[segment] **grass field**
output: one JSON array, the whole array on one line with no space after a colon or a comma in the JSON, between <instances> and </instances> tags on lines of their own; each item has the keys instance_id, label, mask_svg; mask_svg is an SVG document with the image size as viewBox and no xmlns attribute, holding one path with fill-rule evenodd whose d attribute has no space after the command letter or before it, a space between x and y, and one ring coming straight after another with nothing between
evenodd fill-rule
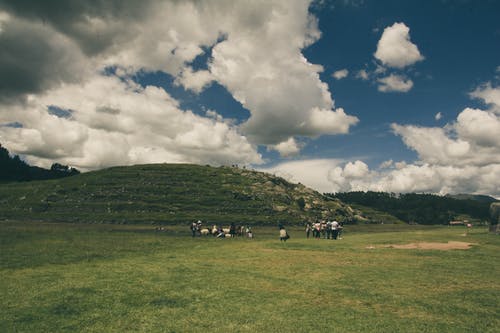
<instances>
[{"instance_id":1,"label":"grass field","mask_svg":"<svg viewBox=\"0 0 500 333\"><path fill-rule=\"evenodd\" d=\"M279 242L277 228L255 228L256 239L235 239L191 238L187 226L169 228L164 232L155 232L151 226L32 223L5 221L0 224L0 332L441 332L498 332L500 296L500 237L487 233L485 228L472 229L465 237L463 228L405 226L348 226L342 240L305 239L302 229L290 229L291 238L285 245ZM475 243L470 250L437 250L399 249L384 247L389 244L457 241Z\"/></svg>"}]
</instances>

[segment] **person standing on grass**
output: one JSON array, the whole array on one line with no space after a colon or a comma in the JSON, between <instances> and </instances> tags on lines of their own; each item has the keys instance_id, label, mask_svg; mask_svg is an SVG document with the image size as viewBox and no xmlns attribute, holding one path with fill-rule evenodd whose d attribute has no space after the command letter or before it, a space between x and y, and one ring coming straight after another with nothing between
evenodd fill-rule
<instances>
[{"instance_id":1,"label":"person standing on grass","mask_svg":"<svg viewBox=\"0 0 500 333\"><path fill-rule=\"evenodd\" d=\"M332 232L333 234L332 239L336 239L335 240L338 238L339 230L339 226L338 222L334 220L332 223Z\"/></svg>"},{"instance_id":2,"label":"person standing on grass","mask_svg":"<svg viewBox=\"0 0 500 333\"><path fill-rule=\"evenodd\" d=\"M236 227L234 223L235 222L231 222L229 232L231 238L235 237L236 231Z\"/></svg>"},{"instance_id":3,"label":"person standing on grass","mask_svg":"<svg viewBox=\"0 0 500 333\"><path fill-rule=\"evenodd\" d=\"M309 238L311 230L312 230L312 227L310 222L307 222L306 225L305 229L306 233L306 238Z\"/></svg>"},{"instance_id":4,"label":"person standing on grass","mask_svg":"<svg viewBox=\"0 0 500 333\"><path fill-rule=\"evenodd\" d=\"M331 233L332 235L332 223L329 219L326 223L326 238L329 239L330 239Z\"/></svg>"},{"instance_id":5,"label":"person standing on grass","mask_svg":"<svg viewBox=\"0 0 500 333\"><path fill-rule=\"evenodd\" d=\"M289 236L285 228L282 225L282 228L280 230L280 242L285 242L286 244L286 242L289 237Z\"/></svg>"},{"instance_id":6,"label":"person standing on grass","mask_svg":"<svg viewBox=\"0 0 500 333\"><path fill-rule=\"evenodd\" d=\"M321 234L321 223L322 222L318 221L314 224L314 237L318 239L320 238Z\"/></svg>"},{"instance_id":7,"label":"person standing on grass","mask_svg":"<svg viewBox=\"0 0 500 333\"><path fill-rule=\"evenodd\" d=\"M246 228L246 233L248 238L253 238L253 233L251 228L248 224Z\"/></svg>"},{"instance_id":8,"label":"person standing on grass","mask_svg":"<svg viewBox=\"0 0 500 333\"><path fill-rule=\"evenodd\" d=\"M192 233L192 237L195 237L196 235L197 228L197 224L196 222L192 222L190 228Z\"/></svg>"},{"instance_id":9,"label":"person standing on grass","mask_svg":"<svg viewBox=\"0 0 500 333\"><path fill-rule=\"evenodd\" d=\"M197 233L201 236L202 222L203 221L199 220L197 222L196 229Z\"/></svg>"}]
</instances>

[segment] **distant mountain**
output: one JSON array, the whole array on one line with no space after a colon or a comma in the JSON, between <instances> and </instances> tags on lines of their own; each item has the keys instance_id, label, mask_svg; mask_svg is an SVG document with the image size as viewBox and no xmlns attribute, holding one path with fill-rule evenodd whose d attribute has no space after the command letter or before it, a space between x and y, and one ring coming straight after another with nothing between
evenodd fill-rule
<instances>
[{"instance_id":1,"label":"distant mountain","mask_svg":"<svg viewBox=\"0 0 500 333\"><path fill-rule=\"evenodd\" d=\"M12 219L99 223L185 223L199 219L207 223L267 224L274 225L280 223L301 224L321 218L334 218L340 221L349 222L353 221L355 213L351 208L337 199L327 197L303 185L291 183L281 178L269 174L236 167L217 167L183 164L152 164L110 168L55 180L3 184L0 188L0 217Z\"/></svg>"},{"instance_id":2,"label":"distant mountain","mask_svg":"<svg viewBox=\"0 0 500 333\"><path fill-rule=\"evenodd\" d=\"M52 165L51 169L46 169L30 165L20 159L18 155L11 156L7 149L0 145L0 182L17 181L23 181L42 180L60 178L79 174L79 170L56 163Z\"/></svg>"},{"instance_id":3,"label":"distant mountain","mask_svg":"<svg viewBox=\"0 0 500 333\"><path fill-rule=\"evenodd\" d=\"M489 213L490 201L472 199L468 198L458 199L448 196L441 196L429 194L417 194L413 193L401 194L368 191L370 192L352 192L329 194L327 196L338 199L364 212L368 212L367 208L378 212L370 219L378 221L383 219L378 217L383 212L391 215L398 219L407 223L430 224L446 224L453 220L473 220L480 224L489 220Z\"/></svg>"},{"instance_id":4,"label":"distant mountain","mask_svg":"<svg viewBox=\"0 0 500 333\"><path fill-rule=\"evenodd\" d=\"M499 201L498 200L490 196L484 195L464 194L454 194L456 195L447 194L446 197L448 197L459 200L472 200L489 203L495 202Z\"/></svg>"}]
</instances>

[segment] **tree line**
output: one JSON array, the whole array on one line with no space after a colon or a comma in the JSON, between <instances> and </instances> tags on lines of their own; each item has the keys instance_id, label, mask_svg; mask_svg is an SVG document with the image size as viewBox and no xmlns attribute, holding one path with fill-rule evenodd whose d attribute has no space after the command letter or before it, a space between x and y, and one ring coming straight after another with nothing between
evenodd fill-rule
<instances>
[{"instance_id":1,"label":"tree line","mask_svg":"<svg viewBox=\"0 0 500 333\"><path fill-rule=\"evenodd\" d=\"M327 193L326 196L338 199L348 204L356 204L372 208L377 210L386 212L408 223L429 224L446 224L450 221L457 219L461 215L468 215L473 218L484 220L489 220L489 212L490 202L467 199L461 200L446 196L442 196L431 194L420 194L412 193L402 194L367 191L369 192L358 191L356 192Z\"/></svg>"},{"instance_id":2,"label":"tree line","mask_svg":"<svg viewBox=\"0 0 500 333\"><path fill-rule=\"evenodd\" d=\"M6 182L11 181L23 181L42 180L60 178L75 175L80 173L77 169L57 163L52 164L51 169L40 168L42 167L31 166L24 161L17 155L11 155L7 149L0 144L0 181Z\"/></svg>"}]
</instances>

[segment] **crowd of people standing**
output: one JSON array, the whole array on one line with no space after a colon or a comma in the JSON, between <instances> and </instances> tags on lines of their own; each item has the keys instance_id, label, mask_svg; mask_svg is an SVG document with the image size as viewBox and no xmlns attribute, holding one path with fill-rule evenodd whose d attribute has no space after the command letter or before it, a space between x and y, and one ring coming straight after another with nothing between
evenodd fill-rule
<instances>
[{"instance_id":1,"label":"crowd of people standing","mask_svg":"<svg viewBox=\"0 0 500 333\"><path fill-rule=\"evenodd\" d=\"M236 225L235 223L231 223L228 228L224 228L221 226L214 225L205 227L202 226L202 221L198 220L197 222L192 222L190 225L190 229L193 237L205 235L212 235L218 238L223 238L241 236L245 236L249 238L253 238L253 232L251 226Z\"/></svg>"},{"instance_id":2,"label":"crowd of people standing","mask_svg":"<svg viewBox=\"0 0 500 333\"><path fill-rule=\"evenodd\" d=\"M340 223L335 220L331 221L318 221L314 223L307 223L305 227L306 234L306 238L310 238L312 232L312 237L317 239L321 238L330 239L341 239L342 230L343 228L342 223Z\"/></svg>"},{"instance_id":3,"label":"crowd of people standing","mask_svg":"<svg viewBox=\"0 0 500 333\"><path fill-rule=\"evenodd\" d=\"M251 226L247 225L248 226L236 225L232 222L228 228L224 228L220 226L214 225L210 227L203 227L201 221L199 221L190 223L190 229L192 233L192 237L204 235L212 235L218 238L245 236L249 238L254 238ZM311 236L316 239L322 238L335 240L342 239L342 235L343 225L335 220L329 221L322 220L314 223L308 222L306 223L305 228L306 238L310 238ZM279 223L280 237L280 241L286 242L290 237L283 224L284 223Z\"/></svg>"}]
</instances>

